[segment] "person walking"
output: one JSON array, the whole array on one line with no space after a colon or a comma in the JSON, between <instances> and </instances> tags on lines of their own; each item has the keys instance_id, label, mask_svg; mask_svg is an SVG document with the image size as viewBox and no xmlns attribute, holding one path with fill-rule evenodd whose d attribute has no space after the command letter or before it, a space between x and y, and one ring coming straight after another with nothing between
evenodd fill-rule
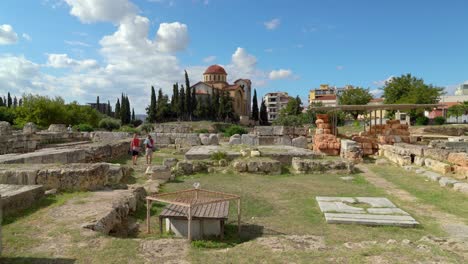
<instances>
[{"instance_id":1,"label":"person walking","mask_svg":"<svg viewBox=\"0 0 468 264\"><path fill-rule=\"evenodd\" d=\"M137 165L137 161L140 149L140 140L138 137L137 133L134 133L134 135L130 145L130 149L132 153L132 157L133 165Z\"/></svg>"},{"instance_id":2,"label":"person walking","mask_svg":"<svg viewBox=\"0 0 468 264\"><path fill-rule=\"evenodd\" d=\"M149 133L148 135L144 142L145 148L145 153L146 161L147 165L151 165L152 158L154 149L154 141Z\"/></svg>"}]
</instances>

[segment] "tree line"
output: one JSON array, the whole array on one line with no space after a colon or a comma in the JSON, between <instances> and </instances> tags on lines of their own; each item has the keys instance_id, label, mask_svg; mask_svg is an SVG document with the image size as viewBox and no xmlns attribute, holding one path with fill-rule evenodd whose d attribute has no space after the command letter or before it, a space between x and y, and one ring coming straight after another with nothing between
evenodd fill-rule
<instances>
[{"instance_id":1,"label":"tree line","mask_svg":"<svg viewBox=\"0 0 468 264\"><path fill-rule=\"evenodd\" d=\"M0 96L0 107L8 107L8 108L20 106L22 105L22 98L17 99L16 95L12 98L9 91L8 91L7 96Z\"/></svg>"},{"instance_id":2,"label":"tree line","mask_svg":"<svg viewBox=\"0 0 468 264\"><path fill-rule=\"evenodd\" d=\"M185 70L185 85L177 83L173 84L172 95L170 101L168 95L163 93L161 87L158 91L157 96L154 86L151 87L150 103L146 108L147 117L146 121L150 123L159 122L165 122L171 120L187 121L198 120L225 121L236 121L240 118L234 112L233 101L228 92L222 91L212 88L211 93L197 95L195 87L191 87L189 77Z\"/></svg>"}]
</instances>

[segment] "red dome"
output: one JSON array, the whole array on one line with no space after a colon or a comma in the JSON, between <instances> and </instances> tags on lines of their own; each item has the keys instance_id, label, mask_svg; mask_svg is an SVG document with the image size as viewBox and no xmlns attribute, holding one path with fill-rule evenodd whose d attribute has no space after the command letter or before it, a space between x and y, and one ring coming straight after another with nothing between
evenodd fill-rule
<instances>
[{"instance_id":1,"label":"red dome","mask_svg":"<svg viewBox=\"0 0 468 264\"><path fill-rule=\"evenodd\" d=\"M218 65L212 65L208 67L204 73L205 74L222 74L227 75L227 74L224 68Z\"/></svg>"}]
</instances>

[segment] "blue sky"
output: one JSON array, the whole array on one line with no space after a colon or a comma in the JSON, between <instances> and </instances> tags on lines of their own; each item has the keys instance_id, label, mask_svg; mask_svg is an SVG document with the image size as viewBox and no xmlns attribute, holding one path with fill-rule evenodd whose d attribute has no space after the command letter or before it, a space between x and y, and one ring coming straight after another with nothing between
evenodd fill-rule
<instances>
[{"instance_id":1,"label":"blue sky","mask_svg":"<svg viewBox=\"0 0 468 264\"><path fill-rule=\"evenodd\" d=\"M152 84L170 93L173 82L182 80L184 68L189 72L192 83L199 81L204 68L215 63L225 66L231 79L250 78L259 95L273 91L288 91L292 96L299 95L306 101L308 90L324 83L340 86L347 84L368 87L375 92L388 77L411 73L434 85L447 87L447 93L452 93L455 86L468 80L468 60L466 16L468 2L463 0L433 1L394 1L348 0L307 1L181 0L5 0L0 2L0 95L9 91L14 94L37 93L64 97L67 101L92 102L98 94L102 101L110 100L113 105L121 92L128 93L137 113L142 113L149 102L149 88Z\"/></svg>"}]
</instances>

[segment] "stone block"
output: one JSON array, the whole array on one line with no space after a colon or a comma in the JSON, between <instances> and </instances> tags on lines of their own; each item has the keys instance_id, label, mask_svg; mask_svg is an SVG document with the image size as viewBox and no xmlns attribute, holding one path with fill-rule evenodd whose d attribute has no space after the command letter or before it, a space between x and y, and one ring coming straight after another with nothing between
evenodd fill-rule
<instances>
[{"instance_id":1,"label":"stone block","mask_svg":"<svg viewBox=\"0 0 468 264\"><path fill-rule=\"evenodd\" d=\"M178 160L175 158L165 158L163 161L163 165L168 167L171 168L177 165Z\"/></svg>"},{"instance_id":2,"label":"stone block","mask_svg":"<svg viewBox=\"0 0 468 264\"><path fill-rule=\"evenodd\" d=\"M460 182L458 181L448 177L441 177L439 180L439 185L445 187L453 187L454 184Z\"/></svg>"},{"instance_id":3,"label":"stone block","mask_svg":"<svg viewBox=\"0 0 468 264\"><path fill-rule=\"evenodd\" d=\"M435 160L442 161L446 161L448 158L449 153L450 155L450 151L446 149L436 148L428 148L424 150L424 156Z\"/></svg>"},{"instance_id":4,"label":"stone block","mask_svg":"<svg viewBox=\"0 0 468 264\"><path fill-rule=\"evenodd\" d=\"M258 138L256 135L248 134L243 134L241 137L241 143L247 145L254 146L259 145Z\"/></svg>"},{"instance_id":5,"label":"stone block","mask_svg":"<svg viewBox=\"0 0 468 264\"><path fill-rule=\"evenodd\" d=\"M467 194L468 194L468 183L462 182L458 182L453 184L453 189L460 192Z\"/></svg>"},{"instance_id":6,"label":"stone block","mask_svg":"<svg viewBox=\"0 0 468 264\"><path fill-rule=\"evenodd\" d=\"M65 124L51 124L48 129L49 132L64 133L68 132L67 131L67 128Z\"/></svg>"},{"instance_id":7,"label":"stone block","mask_svg":"<svg viewBox=\"0 0 468 264\"><path fill-rule=\"evenodd\" d=\"M5 121L0 121L0 134L1 136L5 136L12 135L12 132L10 123L9 123Z\"/></svg>"},{"instance_id":8,"label":"stone block","mask_svg":"<svg viewBox=\"0 0 468 264\"><path fill-rule=\"evenodd\" d=\"M291 146L292 142L291 138L289 137L291 136L277 136L276 138L275 136L274 143L276 145L280 145Z\"/></svg>"},{"instance_id":9,"label":"stone block","mask_svg":"<svg viewBox=\"0 0 468 264\"><path fill-rule=\"evenodd\" d=\"M151 180L161 180L166 181L170 179L171 175L171 170L169 167L162 165L154 165L152 166L148 166L148 167L145 174L147 174Z\"/></svg>"},{"instance_id":10,"label":"stone block","mask_svg":"<svg viewBox=\"0 0 468 264\"><path fill-rule=\"evenodd\" d=\"M43 186L39 185L12 185L0 184L0 192L3 215L10 215L17 212L24 210L32 206L36 202L40 200L44 195L44 190Z\"/></svg>"},{"instance_id":11,"label":"stone block","mask_svg":"<svg viewBox=\"0 0 468 264\"><path fill-rule=\"evenodd\" d=\"M38 130L37 126L33 123L31 122L26 123L23 127L23 134L28 135L34 134L39 131Z\"/></svg>"},{"instance_id":12,"label":"stone block","mask_svg":"<svg viewBox=\"0 0 468 264\"><path fill-rule=\"evenodd\" d=\"M200 135L200 140L202 145L210 145L210 138L206 135Z\"/></svg>"},{"instance_id":13,"label":"stone block","mask_svg":"<svg viewBox=\"0 0 468 264\"><path fill-rule=\"evenodd\" d=\"M209 144L212 145L219 145L219 139L217 134L210 134L209 137Z\"/></svg>"},{"instance_id":14,"label":"stone block","mask_svg":"<svg viewBox=\"0 0 468 264\"><path fill-rule=\"evenodd\" d=\"M193 163L189 161L185 160L181 161L179 161L176 166L176 170L181 172L182 173L186 175L192 174L193 172Z\"/></svg>"},{"instance_id":15,"label":"stone block","mask_svg":"<svg viewBox=\"0 0 468 264\"><path fill-rule=\"evenodd\" d=\"M468 153L464 153L463 152L459 153L449 153L447 160L448 162L461 166L468 167Z\"/></svg>"},{"instance_id":16,"label":"stone block","mask_svg":"<svg viewBox=\"0 0 468 264\"><path fill-rule=\"evenodd\" d=\"M242 137L238 134L234 134L234 135L230 137L229 141L229 145L238 145L242 143L241 138Z\"/></svg>"},{"instance_id":17,"label":"stone block","mask_svg":"<svg viewBox=\"0 0 468 264\"><path fill-rule=\"evenodd\" d=\"M426 158L424 162L425 166L437 172L444 174L450 173L452 169L450 165L439 161L428 158Z\"/></svg>"},{"instance_id":18,"label":"stone block","mask_svg":"<svg viewBox=\"0 0 468 264\"><path fill-rule=\"evenodd\" d=\"M119 184L124 176L124 171L121 165L119 164L103 163L103 166L108 166L107 175L107 183L112 184Z\"/></svg>"},{"instance_id":19,"label":"stone block","mask_svg":"<svg viewBox=\"0 0 468 264\"><path fill-rule=\"evenodd\" d=\"M305 148L307 149L308 147L307 142L307 138L303 136L299 136L299 137L292 139L292 141L291 145L295 147L301 148Z\"/></svg>"},{"instance_id":20,"label":"stone block","mask_svg":"<svg viewBox=\"0 0 468 264\"><path fill-rule=\"evenodd\" d=\"M274 135L273 131L273 127L271 126L255 126L254 129L254 134L260 136L272 136Z\"/></svg>"},{"instance_id":21,"label":"stone block","mask_svg":"<svg viewBox=\"0 0 468 264\"><path fill-rule=\"evenodd\" d=\"M439 181L439 180L442 176L439 174L434 172L428 171L427 171L423 173L424 176L430 180L435 182Z\"/></svg>"}]
</instances>

